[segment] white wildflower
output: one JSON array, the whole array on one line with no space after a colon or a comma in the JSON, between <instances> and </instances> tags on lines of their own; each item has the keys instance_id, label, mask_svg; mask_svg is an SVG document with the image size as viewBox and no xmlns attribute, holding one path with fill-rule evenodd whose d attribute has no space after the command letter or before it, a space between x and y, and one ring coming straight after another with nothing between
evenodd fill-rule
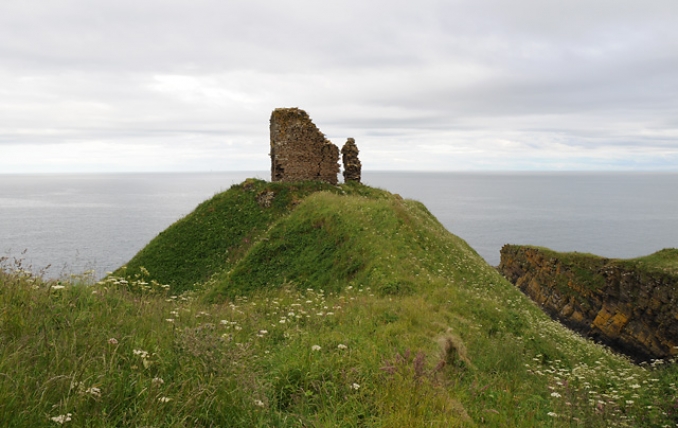
<instances>
[{"instance_id":1,"label":"white wildflower","mask_svg":"<svg viewBox=\"0 0 678 428\"><path fill-rule=\"evenodd\" d=\"M559 398L561 397L561 394L557 392L552 392L551 395L552 397Z\"/></svg>"},{"instance_id":2,"label":"white wildflower","mask_svg":"<svg viewBox=\"0 0 678 428\"><path fill-rule=\"evenodd\" d=\"M172 400L171 398L167 397L166 397L162 396L164 397L160 397L159 396L158 401L162 403L166 403Z\"/></svg>"},{"instance_id":3,"label":"white wildflower","mask_svg":"<svg viewBox=\"0 0 678 428\"><path fill-rule=\"evenodd\" d=\"M134 349L133 351L134 355L138 355L139 356L143 359L145 359L149 357L149 353L146 351L138 349Z\"/></svg>"},{"instance_id":4,"label":"white wildflower","mask_svg":"<svg viewBox=\"0 0 678 428\"><path fill-rule=\"evenodd\" d=\"M112 345L117 345L119 343L117 339L115 338L109 338L107 342Z\"/></svg>"},{"instance_id":5,"label":"white wildflower","mask_svg":"<svg viewBox=\"0 0 678 428\"><path fill-rule=\"evenodd\" d=\"M318 345L314 345L311 347L312 351L320 351L321 349L322 348Z\"/></svg>"},{"instance_id":6,"label":"white wildflower","mask_svg":"<svg viewBox=\"0 0 678 428\"><path fill-rule=\"evenodd\" d=\"M85 390L85 394L88 394L92 396L97 398L101 397L101 389L97 387L93 386Z\"/></svg>"},{"instance_id":7,"label":"white wildflower","mask_svg":"<svg viewBox=\"0 0 678 428\"><path fill-rule=\"evenodd\" d=\"M343 344L340 344L337 346L339 350L343 350L347 349L347 346Z\"/></svg>"},{"instance_id":8,"label":"white wildflower","mask_svg":"<svg viewBox=\"0 0 678 428\"><path fill-rule=\"evenodd\" d=\"M359 390L360 389L360 385L356 383L353 383L351 387L351 388L355 390Z\"/></svg>"},{"instance_id":9,"label":"white wildflower","mask_svg":"<svg viewBox=\"0 0 678 428\"><path fill-rule=\"evenodd\" d=\"M51 420L59 424L63 424L66 422L70 422L72 414L70 413L66 413L68 414L56 416L51 418Z\"/></svg>"},{"instance_id":10,"label":"white wildflower","mask_svg":"<svg viewBox=\"0 0 678 428\"><path fill-rule=\"evenodd\" d=\"M158 377L154 377L151 382L153 386L159 386L165 383L163 379Z\"/></svg>"},{"instance_id":11,"label":"white wildflower","mask_svg":"<svg viewBox=\"0 0 678 428\"><path fill-rule=\"evenodd\" d=\"M256 399L254 401L255 406L260 407L265 407L265 403L262 400Z\"/></svg>"}]
</instances>

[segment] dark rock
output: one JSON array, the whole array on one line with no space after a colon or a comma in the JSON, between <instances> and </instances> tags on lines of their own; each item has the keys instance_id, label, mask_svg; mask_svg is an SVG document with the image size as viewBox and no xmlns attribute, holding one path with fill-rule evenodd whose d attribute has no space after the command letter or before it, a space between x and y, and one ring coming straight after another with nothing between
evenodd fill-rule
<instances>
[{"instance_id":1,"label":"dark rock","mask_svg":"<svg viewBox=\"0 0 678 428\"><path fill-rule=\"evenodd\" d=\"M639 361L675 357L678 353L678 274L667 270L639 268L641 265L584 254L555 252L541 248L506 245L501 249L501 261L498 269L505 277L539 305L551 316L571 328Z\"/></svg>"},{"instance_id":2,"label":"dark rock","mask_svg":"<svg viewBox=\"0 0 678 428\"><path fill-rule=\"evenodd\" d=\"M343 174L345 182L350 181L354 181L361 182L361 163L358 157L359 151L354 139L349 137L341 150L342 156L342 161L344 169Z\"/></svg>"}]
</instances>

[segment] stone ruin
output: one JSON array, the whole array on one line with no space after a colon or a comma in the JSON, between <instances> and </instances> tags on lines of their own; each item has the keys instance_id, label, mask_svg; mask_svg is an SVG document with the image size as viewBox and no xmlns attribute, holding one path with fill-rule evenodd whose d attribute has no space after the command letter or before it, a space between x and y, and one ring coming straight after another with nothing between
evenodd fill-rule
<instances>
[{"instance_id":1,"label":"stone ruin","mask_svg":"<svg viewBox=\"0 0 678 428\"><path fill-rule=\"evenodd\" d=\"M361 163L358 157L359 150L358 149L353 138L348 138L347 142L344 145L341 150L342 156L342 162L344 166L343 176L345 182L350 181L355 181L360 182L361 178Z\"/></svg>"},{"instance_id":2,"label":"stone ruin","mask_svg":"<svg viewBox=\"0 0 678 428\"><path fill-rule=\"evenodd\" d=\"M339 148L327 139L311 120L306 112L297 108L277 108L271 113L270 126L271 181L284 181L288 182L313 180L322 181L335 185L338 183L339 163ZM360 181L360 172L361 164L357 157L358 151L354 141L351 137L342 150L344 165L344 180Z\"/></svg>"}]
</instances>

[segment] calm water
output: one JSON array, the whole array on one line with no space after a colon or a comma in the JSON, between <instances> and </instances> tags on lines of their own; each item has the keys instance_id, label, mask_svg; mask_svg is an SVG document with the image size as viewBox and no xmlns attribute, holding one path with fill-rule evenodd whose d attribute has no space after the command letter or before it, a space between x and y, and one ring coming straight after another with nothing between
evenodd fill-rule
<instances>
[{"instance_id":1,"label":"calm water","mask_svg":"<svg viewBox=\"0 0 678 428\"><path fill-rule=\"evenodd\" d=\"M678 247L678 174L603 173L422 173L364 172L363 182L421 201L453 233L463 238L492 265L498 264L500 247L505 243L541 245L562 251L590 252L609 257L634 257L649 254L665 247ZM122 265L161 231L194 209L198 203L248 177L268 178L268 172L235 172L229 173L179 174L24 175L0 175L0 255L21 258L36 271L51 264L48 275L52 277L92 269L101 275Z\"/></svg>"}]
</instances>

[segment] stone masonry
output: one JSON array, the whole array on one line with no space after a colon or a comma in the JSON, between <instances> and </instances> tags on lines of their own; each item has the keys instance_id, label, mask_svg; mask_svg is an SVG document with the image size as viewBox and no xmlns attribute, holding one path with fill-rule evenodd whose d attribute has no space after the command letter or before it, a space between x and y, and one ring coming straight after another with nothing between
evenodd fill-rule
<instances>
[{"instance_id":1,"label":"stone masonry","mask_svg":"<svg viewBox=\"0 0 678 428\"><path fill-rule=\"evenodd\" d=\"M278 108L273 111L270 120L270 146L271 168L271 180L288 182L312 180L322 181L336 185L338 181L339 165L339 151L336 145L329 141L315 125L305 111L297 108Z\"/></svg>"},{"instance_id":2,"label":"stone masonry","mask_svg":"<svg viewBox=\"0 0 678 428\"><path fill-rule=\"evenodd\" d=\"M361 178L361 163L358 157L359 151L353 138L348 138L347 142L344 145L341 150L342 156L342 161L344 168L343 174L345 182L352 181L360 182Z\"/></svg>"}]
</instances>

